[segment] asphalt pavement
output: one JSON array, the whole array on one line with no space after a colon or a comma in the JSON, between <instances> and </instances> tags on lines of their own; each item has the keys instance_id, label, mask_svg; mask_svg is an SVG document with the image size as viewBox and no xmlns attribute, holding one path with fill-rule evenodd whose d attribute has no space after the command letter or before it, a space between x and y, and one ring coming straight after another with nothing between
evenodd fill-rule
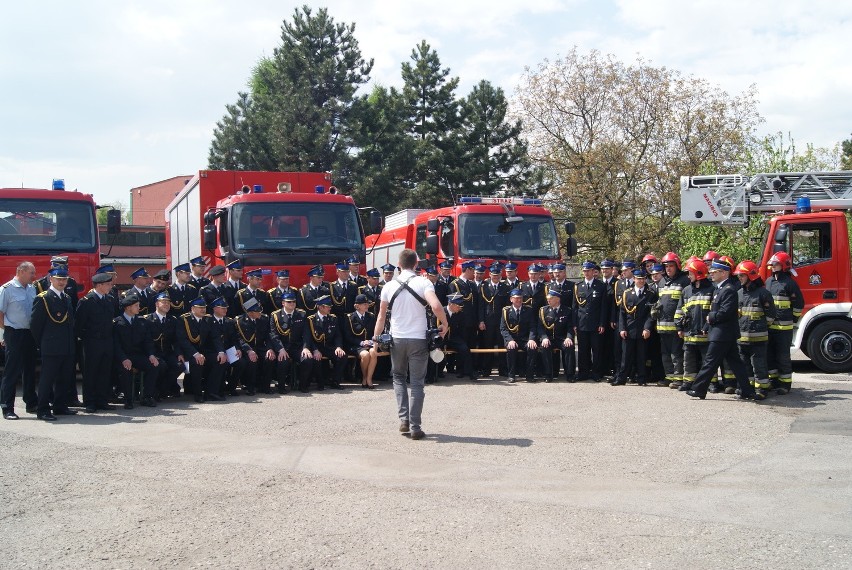
<instances>
[{"instance_id":1,"label":"asphalt pavement","mask_svg":"<svg viewBox=\"0 0 852 570\"><path fill-rule=\"evenodd\" d=\"M795 364L793 392L755 404L712 393L703 402L666 388L582 383L507 383L504 377L475 381L448 379L427 387L423 427L428 437L415 442L399 433L392 387L386 383L371 391L353 385L342 391L233 398L219 404L170 399L157 407L64 417L50 425L19 409L19 421L1 421L0 565L4 568L158 568L162 567L319 568L850 568L852 557L852 374L823 374L800 358Z\"/></svg>"}]
</instances>

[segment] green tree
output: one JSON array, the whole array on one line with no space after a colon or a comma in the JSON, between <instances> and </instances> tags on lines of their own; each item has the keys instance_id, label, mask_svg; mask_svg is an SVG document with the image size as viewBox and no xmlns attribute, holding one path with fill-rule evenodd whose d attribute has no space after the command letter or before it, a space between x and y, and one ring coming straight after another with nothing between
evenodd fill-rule
<instances>
[{"instance_id":1,"label":"green tree","mask_svg":"<svg viewBox=\"0 0 852 570\"><path fill-rule=\"evenodd\" d=\"M842 151L841 158L841 168L844 170L852 170L852 138L842 141L841 146Z\"/></svg>"},{"instance_id":2,"label":"green tree","mask_svg":"<svg viewBox=\"0 0 852 570\"><path fill-rule=\"evenodd\" d=\"M358 87L368 81L373 62L364 60L354 36L355 24L336 23L324 7L314 12L308 5L294 10L292 21L283 21L280 46L276 47L271 58L260 60L253 71L250 83L251 94L241 94L236 104L228 107L226 116L216 126L209 158L210 168L257 168L267 170L289 170L322 171L333 170L346 161L348 121Z\"/></svg>"},{"instance_id":3,"label":"green tree","mask_svg":"<svg viewBox=\"0 0 852 570\"><path fill-rule=\"evenodd\" d=\"M450 72L449 68L442 69L438 55L424 39L411 52L410 61L402 63L402 78L404 82L402 96L408 111L408 132L415 142L413 149L415 161L413 168L407 174L404 184L409 191L402 207L432 208L452 204L452 192L458 189L460 181L456 178L460 159L458 153L458 142L451 136L459 124L458 102L454 94L459 78L448 78Z\"/></svg>"},{"instance_id":4,"label":"green tree","mask_svg":"<svg viewBox=\"0 0 852 570\"><path fill-rule=\"evenodd\" d=\"M462 150L459 168L454 178L461 180L461 192L489 195L502 192L508 195L538 194L543 186L543 170L532 166L526 141L522 137L522 124L519 118L510 123L507 118L507 100L502 89L493 87L490 82L482 80L460 104L460 123L458 139Z\"/></svg>"},{"instance_id":5,"label":"green tree","mask_svg":"<svg viewBox=\"0 0 852 570\"><path fill-rule=\"evenodd\" d=\"M353 110L351 134L353 146L359 150L352 155L338 180L348 177L349 184L353 189L353 196L358 204L371 206L385 214L393 213L406 198L406 177L415 167L414 149L416 141L407 134L408 126L407 119L408 111L401 93L397 89L375 86L370 94L357 100Z\"/></svg>"}]
</instances>

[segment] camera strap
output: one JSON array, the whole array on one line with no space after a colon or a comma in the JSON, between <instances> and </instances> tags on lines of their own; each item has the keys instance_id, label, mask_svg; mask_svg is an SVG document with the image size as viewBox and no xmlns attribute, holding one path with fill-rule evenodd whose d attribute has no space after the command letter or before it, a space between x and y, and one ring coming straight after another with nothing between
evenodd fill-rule
<instances>
[{"instance_id":1,"label":"camera strap","mask_svg":"<svg viewBox=\"0 0 852 570\"><path fill-rule=\"evenodd\" d=\"M392 310L393 304L396 298L404 289L411 293L425 308L429 304L407 284L417 275L413 275L408 277L404 282L398 277L394 278L395 281L401 285L392 296L388 306L388 311Z\"/></svg>"}]
</instances>

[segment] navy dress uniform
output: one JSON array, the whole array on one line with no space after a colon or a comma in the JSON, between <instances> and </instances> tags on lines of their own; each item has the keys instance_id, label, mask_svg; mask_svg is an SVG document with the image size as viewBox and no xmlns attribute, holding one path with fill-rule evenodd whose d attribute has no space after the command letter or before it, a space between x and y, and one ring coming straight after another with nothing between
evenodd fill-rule
<instances>
[{"instance_id":1,"label":"navy dress uniform","mask_svg":"<svg viewBox=\"0 0 852 570\"><path fill-rule=\"evenodd\" d=\"M241 260L233 260L225 265L228 272L228 278L224 284L227 287L223 296L228 305L228 316L233 318L240 314L241 310L241 306L236 300L236 293L247 286L241 279L243 267Z\"/></svg>"},{"instance_id":2,"label":"navy dress uniform","mask_svg":"<svg viewBox=\"0 0 852 570\"><path fill-rule=\"evenodd\" d=\"M211 281L203 275L203 270L207 265L203 257L197 257L190 260L191 270L192 268L192 274L189 281L199 290ZM196 269L201 267L201 272L197 274Z\"/></svg>"},{"instance_id":3,"label":"navy dress uniform","mask_svg":"<svg viewBox=\"0 0 852 570\"><path fill-rule=\"evenodd\" d=\"M294 363L299 361L304 343L304 332L307 316L303 310L296 308L296 293L289 292L282 295L283 308L272 313L269 318L270 324L270 345L277 355L276 373L279 393L285 393L285 387L289 385L295 389L295 380Z\"/></svg>"},{"instance_id":4,"label":"navy dress uniform","mask_svg":"<svg viewBox=\"0 0 852 570\"><path fill-rule=\"evenodd\" d=\"M113 321L115 317L114 300L107 292L112 279L109 273L101 273L93 276L94 289L88 292L79 302L75 317L75 335L81 339L85 358L85 364L83 372L83 401L87 412L93 413L98 409L110 409L108 402L110 398L110 380L113 369Z\"/></svg>"},{"instance_id":5,"label":"navy dress uniform","mask_svg":"<svg viewBox=\"0 0 852 570\"><path fill-rule=\"evenodd\" d=\"M489 349L503 345L500 330L500 324L503 308L509 304L509 294L511 290L504 281L498 280L503 270L503 264L495 263L489 267L490 278L481 285L479 291L479 320L482 335L482 341L479 347ZM494 354L487 354L481 359L482 365L482 372L485 377L490 376L494 362ZM506 369L501 363L498 367L501 375L506 375Z\"/></svg>"},{"instance_id":6,"label":"navy dress uniform","mask_svg":"<svg viewBox=\"0 0 852 570\"><path fill-rule=\"evenodd\" d=\"M733 373L740 391L739 397L743 399L754 399L755 391L749 380L746 368L740 357L737 342L740 336L738 317L739 291L740 283L730 275L732 268L729 263L719 258L711 262L710 274L717 286L706 321L709 326L708 337L709 342L705 359L692 384L692 389L687 391L688 396L705 399L711 380L724 360Z\"/></svg>"},{"instance_id":7,"label":"navy dress uniform","mask_svg":"<svg viewBox=\"0 0 852 570\"><path fill-rule=\"evenodd\" d=\"M360 268L360 261L356 256L351 256L347 261L349 272L349 279L355 283L356 289L367 284L367 279L363 276L359 274Z\"/></svg>"},{"instance_id":8,"label":"navy dress uniform","mask_svg":"<svg viewBox=\"0 0 852 570\"><path fill-rule=\"evenodd\" d=\"M80 287L74 278L69 274L63 292L68 296L72 303L72 308L76 309L79 298ZM50 277L50 271L40 279L35 282L36 294L40 294L48 290L51 284ZM58 268L63 268L68 272L68 256L53 256L50 261L51 265L51 269Z\"/></svg>"},{"instance_id":9,"label":"navy dress uniform","mask_svg":"<svg viewBox=\"0 0 852 570\"><path fill-rule=\"evenodd\" d=\"M311 375L315 374L318 390L323 390L326 384L333 388L340 389L345 365L347 359L342 347L342 333L337 318L330 312L331 304L331 296L325 295L314 300L319 312L308 316L303 335L303 348L309 351L314 355L313 359L302 360L300 364L300 390L304 392L308 389ZM320 357L325 357L332 366L332 378L330 382L325 381L326 372Z\"/></svg>"},{"instance_id":10,"label":"navy dress uniform","mask_svg":"<svg viewBox=\"0 0 852 570\"><path fill-rule=\"evenodd\" d=\"M271 386L271 380L275 370L275 363L270 336L270 323L268 315L264 314L262 305L255 299L248 299L244 306L245 314L238 316L234 321L234 327L237 333L236 338L241 353L240 362L240 373L241 382L250 394L256 390L267 394L272 393Z\"/></svg>"},{"instance_id":11,"label":"navy dress uniform","mask_svg":"<svg viewBox=\"0 0 852 570\"><path fill-rule=\"evenodd\" d=\"M341 323L345 319L346 315L354 310L354 302L358 292L358 288L357 284L349 279L348 263L343 262L336 264L338 279L329 284L329 294L332 302L331 311L338 319Z\"/></svg>"},{"instance_id":12,"label":"navy dress uniform","mask_svg":"<svg viewBox=\"0 0 852 570\"><path fill-rule=\"evenodd\" d=\"M278 285L266 291L269 295L272 307L270 313L283 308L283 296L287 293L292 293L294 296L298 294L298 289L290 284L290 273L288 269L283 269L276 272L276 276L278 280Z\"/></svg>"},{"instance_id":13,"label":"navy dress uniform","mask_svg":"<svg viewBox=\"0 0 852 570\"><path fill-rule=\"evenodd\" d=\"M632 286L623 290L620 303L619 324L619 331L622 341L622 363L616 376L611 385L616 386L625 385L630 376L639 384L643 386L647 384L646 367L647 343L653 323L651 316L651 310L657 300L656 292L646 284L647 276L644 269L640 268L634 272Z\"/></svg>"},{"instance_id":14,"label":"navy dress uniform","mask_svg":"<svg viewBox=\"0 0 852 570\"><path fill-rule=\"evenodd\" d=\"M578 349L578 380L591 380L600 381L603 375L602 354L601 350L604 336L609 331L607 297L606 285L600 280L594 277L594 273L597 269L597 265L591 261L585 261L581 267L585 278L576 283L574 290L574 324Z\"/></svg>"},{"instance_id":15,"label":"navy dress uniform","mask_svg":"<svg viewBox=\"0 0 852 570\"><path fill-rule=\"evenodd\" d=\"M547 305L539 308L537 324L537 335L544 373L545 383L555 380L556 374L553 351L558 350L563 368L566 373L566 380L572 383L575 379L573 365L574 350L573 345L573 317L569 308L564 305L549 300ZM548 299L561 299L561 292L557 289L550 289L548 293Z\"/></svg>"},{"instance_id":16,"label":"navy dress uniform","mask_svg":"<svg viewBox=\"0 0 852 570\"><path fill-rule=\"evenodd\" d=\"M324 271L321 265L317 265L308 270L308 277L310 281L301 287L297 300L297 307L305 311L308 316L317 313L316 299L329 295L328 285L321 280L324 275Z\"/></svg>"},{"instance_id":17,"label":"navy dress uniform","mask_svg":"<svg viewBox=\"0 0 852 570\"><path fill-rule=\"evenodd\" d=\"M375 285L371 285L369 281L358 289L359 293L366 296L368 300L368 310L375 313L378 309L377 304L380 300L382 285L377 283ZM367 271L367 276L373 279L379 279L379 270L374 268ZM437 293L437 283L436 285L436 295Z\"/></svg>"},{"instance_id":18,"label":"navy dress uniform","mask_svg":"<svg viewBox=\"0 0 852 570\"><path fill-rule=\"evenodd\" d=\"M152 282L146 289L146 314L153 313L156 309L156 304L158 296L162 293L166 293L168 296L168 288L171 277L171 272L167 269L163 269L154 274Z\"/></svg>"},{"instance_id":19,"label":"navy dress uniform","mask_svg":"<svg viewBox=\"0 0 852 570\"><path fill-rule=\"evenodd\" d=\"M120 301L124 313L113 320L114 341L113 346L113 354L125 398L124 409L132 409L135 392L133 377L133 368L142 373L142 392L141 405L149 407L156 406L155 397L158 378L166 367L165 361L159 359L155 354L155 348L151 331L146 320L139 316L140 302L138 298L129 294Z\"/></svg>"},{"instance_id":20,"label":"navy dress uniform","mask_svg":"<svg viewBox=\"0 0 852 570\"><path fill-rule=\"evenodd\" d=\"M238 335L235 327L236 319L227 316L229 306L224 298L220 297L212 301L210 311L213 324L213 336L220 341L226 352L230 349L240 350ZM226 361L221 364L221 371L222 381L217 384L218 391L210 392L224 398L224 390L235 396L237 388L241 381L240 374L242 370L240 361L231 362ZM251 390L246 389L247 395L254 395L255 391L253 386Z\"/></svg>"},{"instance_id":21,"label":"navy dress uniform","mask_svg":"<svg viewBox=\"0 0 852 570\"><path fill-rule=\"evenodd\" d=\"M272 270L260 268L256 268L245 272L245 274L249 281L249 284L236 292L236 301L240 304L238 314L244 314L246 304L250 299L254 299L258 302L265 313L269 314L274 310L271 299L270 294L260 286L263 275L270 275Z\"/></svg>"},{"instance_id":22,"label":"navy dress uniform","mask_svg":"<svg viewBox=\"0 0 852 570\"><path fill-rule=\"evenodd\" d=\"M198 291L195 286L189 283L174 283L168 287L168 291L171 302L171 306L170 313L175 316L179 316L189 311L190 304L198 297ZM174 267L173 272L190 272L190 268L188 262Z\"/></svg>"},{"instance_id":23,"label":"navy dress uniform","mask_svg":"<svg viewBox=\"0 0 852 570\"><path fill-rule=\"evenodd\" d=\"M530 340L535 344L536 333L534 325L534 315L532 309L522 303L523 293L518 289L513 289L510 293L510 298L519 301L516 307L515 302L502 309L499 328L506 350L507 372L510 383L515 383L518 371L517 356L519 350L525 350L526 358L525 374L527 381L534 381L534 362L538 351L530 346ZM511 342L515 345L510 348Z\"/></svg>"},{"instance_id":24,"label":"navy dress uniform","mask_svg":"<svg viewBox=\"0 0 852 570\"><path fill-rule=\"evenodd\" d=\"M147 285L140 287L136 286L135 282L139 279L141 284L150 277L145 267L141 267L131 273L131 279L134 280L134 286L122 293L119 298L119 305L121 298L132 295L138 298L140 303L140 310L139 315L142 316L147 315L149 311L149 303L148 298L149 290Z\"/></svg>"},{"instance_id":25,"label":"navy dress uniform","mask_svg":"<svg viewBox=\"0 0 852 570\"><path fill-rule=\"evenodd\" d=\"M155 309L144 317L148 326L154 347L154 355L166 365L161 369L156 383L155 399L180 395L180 386L177 379L184 370L182 360L178 358L180 351L176 344L176 327L178 319L166 311L162 312ZM156 297L156 301L171 303L167 292L162 292Z\"/></svg>"},{"instance_id":26,"label":"navy dress uniform","mask_svg":"<svg viewBox=\"0 0 852 570\"><path fill-rule=\"evenodd\" d=\"M68 275L67 268L57 267L50 270L51 286L36 297L33 303L30 328L40 350L42 366L37 391L38 398L37 409L37 418L49 421L56 421L55 415L75 414L68 407L69 384L74 376L75 348L74 311L70 295L63 292ZM51 413L51 400L53 396L53 413Z\"/></svg>"},{"instance_id":27,"label":"navy dress uniform","mask_svg":"<svg viewBox=\"0 0 852 570\"><path fill-rule=\"evenodd\" d=\"M221 382L224 371L224 359L218 356L224 357L224 349L222 337L216 334L212 317L206 314L206 305L202 298L196 298L191 304L190 311L180 316L176 325L176 341L185 360L188 364L188 373L184 382L185 392L194 394L196 402L204 402L205 394L212 399L221 399ZM187 376L189 380L189 390L185 389Z\"/></svg>"},{"instance_id":28,"label":"navy dress uniform","mask_svg":"<svg viewBox=\"0 0 852 570\"><path fill-rule=\"evenodd\" d=\"M234 302L234 290L227 286L226 282L218 283L211 281L199 289L199 296L204 299L207 309L208 314L212 314L213 307L212 306L213 301L220 297L225 299L226 303ZM218 277L224 275L225 271L225 266L217 265L210 269L209 274L212 277Z\"/></svg>"},{"instance_id":29,"label":"navy dress uniform","mask_svg":"<svg viewBox=\"0 0 852 570\"><path fill-rule=\"evenodd\" d=\"M474 372L473 361L465 331L468 325L468 320L465 314L467 309L464 297L458 293L451 293L448 297L448 304L445 309L449 319L447 332L444 338L445 347L455 352L455 362L456 376L460 378L467 376L474 381L478 379Z\"/></svg>"},{"instance_id":30,"label":"navy dress uniform","mask_svg":"<svg viewBox=\"0 0 852 570\"><path fill-rule=\"evenodd\" d=\"M345 317L343 329L344 347L347 352L355 357L360 366L362 377L362 387L373 388L372 375L375 369L375 351L373 347L372 339L376 321L375 315L367 310L361 314L357 309L366 309L369 302L365 295L360 294L355 297L355 305L356 309Z\"/></svg>"}]
</instances>

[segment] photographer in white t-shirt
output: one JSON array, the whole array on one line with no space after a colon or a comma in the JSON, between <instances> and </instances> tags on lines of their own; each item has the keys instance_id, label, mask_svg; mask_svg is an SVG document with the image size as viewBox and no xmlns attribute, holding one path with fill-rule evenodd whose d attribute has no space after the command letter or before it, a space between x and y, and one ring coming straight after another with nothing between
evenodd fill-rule
<instances>
[{"instance_id":1,"label":"photographer in white t-shirt","mask_svg":"<svg viewBox=\"0 0 852 570\"><path fill-rule=\"evenodd\" d=\"M398 414L401 422L399 430L404 433L410 432L412 440L422 439L425 435L421 428L421 419L424 397L424 385L429 355L426 334L428 324L425 305L412 292L420 296L431 308L440 323L448 323L444 309L435 294L434 287L430 281L414 272L418 261L417 253L411 249L404 249L399 256L399 275L384 286L381 292L381 303L374 331L374 341L384 332L388 309L392 301L389 331L393 339L393 345L390 350L394 388L398 406ZM438 324L441 337L446 334L446 325ZM410 397L407 381L410 377Z\"/></svg>"}]
</instances>

